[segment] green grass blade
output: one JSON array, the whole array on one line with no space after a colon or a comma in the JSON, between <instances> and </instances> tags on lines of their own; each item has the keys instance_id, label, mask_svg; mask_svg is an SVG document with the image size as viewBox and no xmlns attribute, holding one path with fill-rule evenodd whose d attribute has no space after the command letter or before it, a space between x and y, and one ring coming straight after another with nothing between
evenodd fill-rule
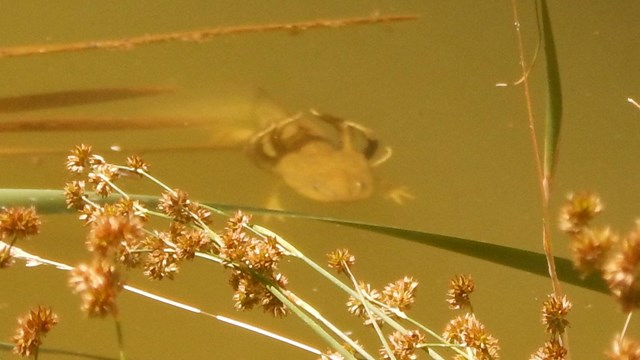
<instances>
[{"instance_id":1,"label":"green grass blade","mask_svg":"<svg viewBox=\"0 0 640 360\"><path fill-rule=\"evenodd\" d=\"M557 161L557 148L560 134L562 115L562 97L560 77L555 45L548 8L546 0L540 0L541 10L541 21L546 62L547 80L547 92L548 98L546 120L546 124L544 152L544 175L546 180L550 182L552 178L555 165Z\"/></svg>"},{"instance_id":2,"label":"green grass blade","mask_svg":"<svg viewBox=\"0 0 640 360\"><path fill-rule=\"evenodd\" d=\"M548 277L547 263L544 254L511 247L455 237L387 226L297 213L242 206L205 203L210 206L218 209L232 211L239 208L255 214L283 216L293 218L320 221L347 226L386 235L398 239L406 240L483 260L541 276ZM0 189L0 206L34 206L42 213L62 213L67 211L65 206L63 192L59 190ZM594 276L582 280L574 269L570 260L563 258L555 257L559 277L561 281L598 292L607 293L606 286L600 278ZM133 198L146 202L151 207L159 200L156 196L136 195Z\"/></svg>"}]
</instances>

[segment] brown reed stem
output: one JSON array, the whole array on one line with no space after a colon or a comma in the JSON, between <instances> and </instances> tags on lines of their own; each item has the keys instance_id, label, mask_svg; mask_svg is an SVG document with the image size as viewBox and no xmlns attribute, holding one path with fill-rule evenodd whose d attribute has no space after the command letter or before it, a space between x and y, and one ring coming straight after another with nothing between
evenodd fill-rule
<instances>
[{"instance_id":1,"label":"brown reed stem","mask_svg":"<svg viewBox=\"0 0 640 360\"><path fill-rule=\"evenodd\" d=\"M159 34L151 34L122 39L92 41L58 44L31 45L5 48L0 48L0 58L39 55L66 52L74 52L94 50L130 50L139 46L170 42L201 42L209 40L215 37L234 34L271 32L272 31L285 31L296 33L312 29L323 28L338 28L343 27L396 22L418 19L417 15L401 15L372 15L368 16L338 19L320 19L298 22L258 25L222 26L188 31Z\"/></svg>"},{"instance_id":2,"label":"brown reed stem","mask_svg":"<svg viewBox=\"0 0 640 360\"><path fill-rule=\"evenodd\" d=\"M540 152L536 134L535 123L532 106L527 67L525 60L522 35L520 29L520 23L518 14L516 1L512 0L513 18L515 23L518 46L518 53L523 76L522 81L527 112L531 141L533 149L537 174L540 186L542 204L543 238L543 246L547 262L549 274L552 281L553 292L558 295L562 294L560 282L558 278L550 239L549 222L549 180L543 170Z\"/></svg>"}]
</instances>

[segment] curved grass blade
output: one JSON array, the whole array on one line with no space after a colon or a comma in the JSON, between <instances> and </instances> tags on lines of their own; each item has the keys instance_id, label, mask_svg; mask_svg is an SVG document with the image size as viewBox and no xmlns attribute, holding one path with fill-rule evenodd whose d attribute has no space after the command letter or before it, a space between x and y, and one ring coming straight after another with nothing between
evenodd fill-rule
<instances>
[{"instance_id":1,"label":"curved grass blade","mask_svg":"<svg viewBox=\"0 0 640 360\"><path fill-rule=\"evenodd\" d=\"M342 225L390 236L394 238L406 240L472 257L544 277L548 277L546 258L544 254L511 247L455 237L387 226L283 211L233 205L205 203L207 205L225 211L232 211L239 208L259 215L274 215L292 218L319 221ZM62 213L68 211L65 206L64 195L61 190L15 189L0 189L0 206L34 206L42 213ZM555 257L559 279L566 283L603 293L608 292L604 282L599 278L594 276L582 279L573 268L571 261L565 258ZM154 196L140 195L135 195L131 197L146 202L149 207L157 203L158 198Z\"/></svg>"},{"instance_id":2,"label":"curved grass blade","mask_svg":"<svg viewBox=\"0 0 640 360\"><path fill-rule=\"evenodd\" d=\"M546 62L547 82L547 93L548 99L546 119L545 144L544 147L544 177L547 183L551 182L555 165L557 161L557 150L560 134L562 115L562 97L560 77L555 45L549 13L546 0L540 0L541 16L541 24Z\"/></svg>"}]
</instances>

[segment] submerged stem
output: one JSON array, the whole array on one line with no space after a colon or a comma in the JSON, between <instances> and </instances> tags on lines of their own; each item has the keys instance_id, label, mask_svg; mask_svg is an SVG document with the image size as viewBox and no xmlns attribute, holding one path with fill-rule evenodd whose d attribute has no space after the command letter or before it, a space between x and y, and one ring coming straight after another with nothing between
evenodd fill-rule
<instances>
[{"instance_id":1,"label":"submerged stem","mask_svg":"<svg viewBox=\"0 0 640 360\"><path fill-rule=\"evenodd\" d=\"M126 358L124 350L124 343L122 329L121 323L118 318L114 315L114 319L119 350L119 359L122 360L126 360Z\"/></svg>"}]
</instances>

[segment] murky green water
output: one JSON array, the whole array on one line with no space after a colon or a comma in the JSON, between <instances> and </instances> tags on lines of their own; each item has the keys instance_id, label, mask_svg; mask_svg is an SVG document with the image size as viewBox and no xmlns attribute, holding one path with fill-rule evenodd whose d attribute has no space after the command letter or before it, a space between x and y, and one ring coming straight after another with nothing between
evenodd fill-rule
<instances>
[{"instance_id":1,"label":"murky green water","mask_svg":"<svg viewBox=\"0 0 640 360\"><path fill-rule=\"evenodd\" d=\"M220 112L220 104L251 102L252 89L263 89L273 100L293 112L314 108L354 120L373 129L393 151L393 158L375 170L382 182L408 186L417 199L401 206L384 199L380 191L369 200L346 204L324 204L298 196L235 150L153 152L146 155L156 176L202 200L261 207L276 190L286 210L385 224L541 251L539 197L521 87L495 87L520 77L511 7L508 2L278 1L239 4L217 1L106 3L21 1L5 8L0 16L4 31L0 46L106 39L223 25L255 24L393 13L420 14L418 21L388 25L307 31L296 35L277 33L229 36L201 44L169 44L145 47L130 51L106 51L0 60L1 96L87 88L160 85L177 87L175 94L109 103L6 115L2 118L69 116L148 116L201 117ZM551 6L564 90L565 118L553 207L557 208L566 192L587 188L599 191L607 205L606 221L625 231L640 213L637 156L640 150L640 111L625 100L630 97L640 100L638 2L590 3L571 1ZM336 226L291 220L269 224L319 262L330 249L347 246L358 256L357 275L379 287L408 273L422 281L413 315L439 332L452 314L445 306L444 295L449 278L456 273L471 273L478 284L474 299L477 315L501 341L503 359L527 358L546 338L539 323L541 301L550 290L550 281L451 253ZM128 353L132 359L218 358L257 359L314 357L273 341L129 294L121 295L121 311ZM116 341L111 321L85 320L77 309L78 300L65 288L66 274L47 268L25 269L19 266L0 272L0 338L10 338L16 316L37 303L51 304L61 315L61 323L45 341L49 346L117 357ZM128 282L215 313L248 321L318 347L325 347L298 319L274 320L259 312L235 313L223 271L198 262L186 266L175 282L149 283L132 273ZM211 144L212 136L199 129L121 132L1 134L1 148L39 147L65 149L81 141L107 148L112 145L172 148L192 143ZM612 299L567 285L565 289L574 302L570 335L573 359L598 358L624 321ZM64 182L63 155L39 156L2 156L1 187L60 188ZM31 252L74 264L84 260L82 226L71 216L46 216L42 235L22 245ZM292 288L329 313L343 329L359 331L359 322L336 310L344 299L297 264L288 262ZM532 3L519 3L528 56L533 54L536 37ZM533 97L536 115L544 116L543 67L532 72ZM566 255L564 237L555 234L556 253ZM631 331L637 335L640 330L636 321Z\"/></svg>"}]
</instances>

